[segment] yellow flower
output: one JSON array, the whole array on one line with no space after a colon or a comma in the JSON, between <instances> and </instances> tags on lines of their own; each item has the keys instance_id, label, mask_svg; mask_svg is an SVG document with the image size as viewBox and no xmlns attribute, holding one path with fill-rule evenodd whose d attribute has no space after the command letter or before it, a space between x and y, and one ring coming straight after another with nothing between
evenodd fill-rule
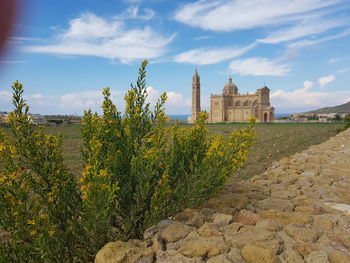
<instances>
[{"instance_id":1,"label":"yellow flower","mask_svg":"<svg viewBox=\"0 0 350 263\"><path fill-rule=\"evenodd\" d=\"M28 220L27 223L29 225L35 225L35 221L33 220Z\"/></svg>"},{"instance_id":2,"label":"yellow flower","mask_svg":"<svg viewBox=\"0 0 350 263\"><path fill-rule=\"evenodd\" d=\"M28 234L32 235L32 236L37 234L37 231L35 230L32 231Z\"/></svg>"},{"instance_id":3,"label":"yellow flower","mask_svg":"<svg viewBox=\"0 0 350 263\"><path fill-rule=\"evenodd\" d=\"M47 219L48 217L48 215L46 214L41 214L40 217L42 219Z\"/></svg>"},{"instance_id":4,"label":"yellow flower","mask_svg":"<svg viewBox=\"0 0 350 263\"><path fill-rule=\"evenodd\" d=\"M49 235L51 236L55 235L56 232L54 230L50 230L49 232L48 230Z\"/></svg>"}]
</instances>

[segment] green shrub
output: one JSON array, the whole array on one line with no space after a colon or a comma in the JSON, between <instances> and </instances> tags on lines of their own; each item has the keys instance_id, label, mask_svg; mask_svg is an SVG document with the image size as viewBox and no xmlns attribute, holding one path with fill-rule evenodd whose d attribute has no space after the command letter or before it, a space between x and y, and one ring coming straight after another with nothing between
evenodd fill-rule
<instances>
[{"instance_id":1,"label":"green shrub","mask_svg":"<svg viewBox=\"0 0 350 263\"><path fill-rule=\"evenodd\" d=\"M22 98L23 89L21 83L15 82L13 86L13 102L15 109L10 115L12 136L5 136L1 130L0 137L0 205L1 209L0 228L8 233L9 237L1 242L0 251L1 262L39 262L43 260L50 262L73 262L77 254L76 248L79 242L78 237L73 231L79 218L80 198L77 189L77 183L73 175L68 172L63 162L60 138L44 134L42 130L30 124L28 113L29 108Z\"/></svg>"},{"instance_id":2,"label":"green shrub","mask_svg":"<svg viewBox=\"0 0 350 263\"><path fill-rule=\"evenodd\" d=\"M152 112L150 106L146 101L147 96L145 78L147 61L141 64L138 81L128 92L125 97L126 107L123 119L111 101L109 89L102 91L105 97L102 117L87 111L83 119L82 132L84 140L84 156L86 164L83 180L84 190L88 188L87 184L95 185L101 172L106 173L110 184L118 184L118 190L112 194L106 187L107 192L106 197L115 194L114 200L104 207L99 204L100 200L88 191L83 191L89 202L93 203L96 209L95 214L101 213L106 216L102 221L111 222L110 227L118 230L118 238L125 239L140 237L144 229L157 221L185 208L198 205L218 192L223 185L226 178L246 161L248 148L252 144L255 135L252 129L254 121L245 129L231 135L228 140L218 136L209 137L205 125L207 114L202 112L199 118L191 129L184 129L177 126L166 126L167 119L164 113L165 93L161 97Z\"/></svg>"},{"instance_id":3,"label":"green shrub","mask_svg":"<svg viewBox=\"0 0 350 263\"><path fill-rule=\"evenodd\" d=\"M218 192L232 172L242 165L247 158L249 146L254 142L255 134L253 130L254 120L244 129L233 133L227 140L219 136L209 136L205 124L208 115L202 112L193 128L187 129L168 125L163 106L166 100L166 94L162 94L152 111L147 101L146 84L145 80L147 60L140 67L138 80L125 95L126 105L124 115L120 113L112 102L109 88L104 89L103 114L99 116L89 110L85 112L81 129L83 141L82 153L85 163L81 176L75 178L67 169L63 161L60 137L44 134L43 130L30 124L28 116L29 109L22 97L23 89L21 83L15 82L13 86L13 101L15 109L10 116L12 135L7 137L0 129L0 205L2 209L0 217L0 262L92 262L96 252L107 242L118 239L140 238L145 228L168 216L178 212L187 207L197 206Z\"/></svg>"},{"instance_id":4,"label":"green shrub","mask_svg":"<svg viewBox=\"0 0 350 263\"><path fill-rule=\"evenodd\" d=\"M345 115L344 120L343 118L344 126L342 127L337 129L337 132L341 132L347 130L349 127L350 129L350 114L346 114L348 115Z\"/></svg>"}]
</instances>

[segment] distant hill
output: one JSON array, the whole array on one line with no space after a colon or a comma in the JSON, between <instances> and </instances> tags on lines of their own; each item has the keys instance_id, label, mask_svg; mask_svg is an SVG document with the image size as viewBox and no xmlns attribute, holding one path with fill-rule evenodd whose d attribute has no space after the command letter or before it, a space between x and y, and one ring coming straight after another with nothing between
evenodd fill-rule
<instances>
[{"instance_id":1,"label":"distant hill","mask_svg":"<svg viewBox=\"0 0 350 263\"><path fill-rule=\"evenodd\" d=\"M321 114L336 113L350 113L350 101L344 104L332 107L327 107L312 111L308 112L309 113Z\"/></svg>"}]
</instances>

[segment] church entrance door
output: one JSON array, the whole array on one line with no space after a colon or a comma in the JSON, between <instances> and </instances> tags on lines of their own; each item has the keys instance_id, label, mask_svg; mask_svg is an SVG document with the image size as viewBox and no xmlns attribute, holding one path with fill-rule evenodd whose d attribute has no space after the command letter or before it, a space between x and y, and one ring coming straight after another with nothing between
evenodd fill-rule
<instances>
[{"instance_id":1,"label":"church entrance door","mask_svg":"<svg viewBox=\"0 0 350 263\"><path fill-rule=\"evenodd\" d=\"M264 122L267 122L267 113L264 113Z\"/></svg>"}]
</instances>

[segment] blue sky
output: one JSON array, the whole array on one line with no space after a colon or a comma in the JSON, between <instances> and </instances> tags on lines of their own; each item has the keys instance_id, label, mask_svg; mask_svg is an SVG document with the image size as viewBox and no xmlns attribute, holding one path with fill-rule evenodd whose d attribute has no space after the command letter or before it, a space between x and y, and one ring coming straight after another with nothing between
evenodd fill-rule
<instances>
[{"instance_id":1,"label":"blue sky","mask_svg":"<svg viewBox=\"0 0 350 263\"><path fill-rule=\"evenodd\" d=\"M149 100L152 104L163 91L167 92L169 97L166 107L168 114L189 114L191 106L191 79L196 66L201 78L202 109L209 109L209 94L220 94L230 74L240 93L253 92L265 84L271 89L271 102L278 113L303 111L341 104L350 101L350 3L346 0L204 0L197 1L144 0L31 0L29 4L22 7L21 18L17 20L5 55L0 56L0 111L12 110L10 90L11 83L17 79L24 84L26 97L32 112L46 114L82 114L84 109L98 110L102 100L101 90L108 86L119 109L124 110L123 96L137 76L137 69L142 59L149 59L148 76Z\"/></svg>"}]
</instances>

